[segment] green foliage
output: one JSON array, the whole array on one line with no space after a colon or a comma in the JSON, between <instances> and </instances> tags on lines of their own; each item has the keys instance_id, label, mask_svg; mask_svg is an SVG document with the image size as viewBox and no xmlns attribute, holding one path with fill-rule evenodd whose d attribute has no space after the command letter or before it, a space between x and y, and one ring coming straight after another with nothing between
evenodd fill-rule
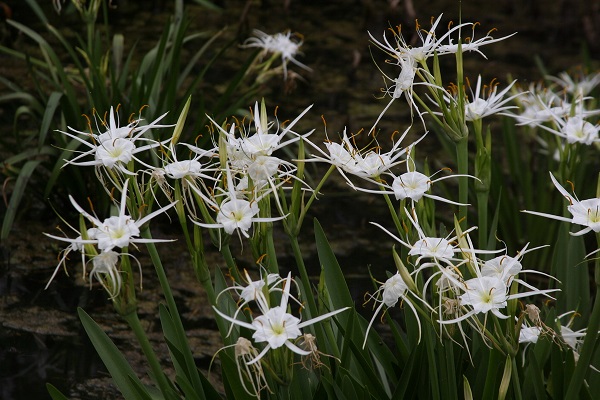
<instances>
[{"instance_id":1,"label":"green foliage","mask_svg":"<svg viewBox=\"0 0 600 400\"><path fill-rule=\"evenodd\" d=\"M447 159L455 162L458 171L456 188L439 182L454 176L433 177L428 162L416 162L418 140L384 154L379 143L373 148L356 148L356 138L344 135L338 148L327 138L325 151L308 136L291 130L309 107L290 123L269 120L265 102L257 102L249 120L230 125L211 119L212 147L204 149L191 142L185 127L199 122L190 118L193 90L213 60L184 88L183 83L201 56L180 68L181 47L201 36L187 35L180 2L158 45L145 55L131 80L133 55L123 58L123 37L115 36L108 54L95 39L93 1L82 15L88 23L87 40L79 39L79 51L52 27L47 27L73 59L86 88L98 88L109 80L111 89L85 99L96 109L107 109L118 101L130 113L142 102L153 110L169 110L170 139L160 141L153 127L141 167L138 159L96 168L97 192L107 192L118 213L103 221L74 202L80 217L79 238L52 237L69 243L60 262L65 264L69 252L83 250L84 264L92 264L91 275L107 290L116 312L129 324L147 360L153 385L143 385L112 341L82 309L78 310L82 326L126 399L216 399L224 395L232 399L467 399L590 398L600 321L600 298L590 299L600 284L600 258L589 258L599 247L582 236L596 228L598 209L579 201L574 189L584 196L598 196L600 181L593 191L588 176L598 177L597 163L588 161L596 146L566 140L552 129L560 120L536 121L536 129L504 121L502 126L490 123L476 99L498 112L528 105L489 104L496 94L496 86L466 94L462 37L418 58L401 58L415 50L394 32L397 47L377 42L410 76L393 80L396 89L408 82L411 88L400 88L424 126L431 120L446 139ZM353 189L381 195L390 213L388 220L372 222L395 243L388 255L392 269L371 278L375 292L364 297L374 305L370 320L363 317L346 281L350 271L340 264L321 224L314 219L314 244L318 257L317 277L310 275L299 234L311 205L335 169ZM222 394L197 367L176 302L150 228L150 219L164 212L176 212L195 275L210 304L223 344L210 365L220 368L223 384ZM42 129L11 162L21 164L7 222L11 224L29 179L42 163L36 156L57 156L47 133L58 113L62 124L70 123L80 107L72 80L59 65L58 57L42 36L26 27L14 25L39 45L42 58L28 61L41 79L55 84L44 102L27 95L15 96L29 104L18 113L38 115ZM137 316L136 290L128 246L145 243L165 301L156 307L175 374L173 380L166 376ZM239 70L213 108L224 112L238 107L235 94L253 63L256 53ZM304 170L310 147L330 166L314 189L308 185ZM457 84L449 91L438 60L445 54L455 54ZM518 134L526 136L528 146L544 142L548 155L540 162L522 149ZM529 267L529 253L542 248L531 240L552 241L552 250L532 260L545 264ZM242 269L234 250L237 239L257 268ZM205 240L209 238L221 255L221 264L206 261ZM294 261L281 265L275 237L289 248ZM64 158L86 141L61 137ZM438 111L412 88L417 78ZM62 165L53 159L49 182L54 182ZM197 54L204 54L218 36L211 36ZM293 162L274 157L276 153L294 153ZM182 168L177 151L182 148L189 156ZM402 162L408 173L396 176L394 168ZM479 42L473 37L463 46L482 45L491 35ZM55 400L63 397L52 385L47 388ZM433 202L447 202L446 216ZM140 172L150 166L154 174L149 179ZM433 31L418 31L436 41ZM573 105L565 118L575 118ZM580 220L570 218L583 209ZM283 234L273 228L282 222ZM187 101L179 106L182 91ZM426 58L433 58L432 71Z\"/></svg>"},{"instance_id":2,"label":"green foliage","mask_svg":"<svg viewBox=\"0 0 600 400\"><path fill-rule=\"evenodd\" d=\"M193 132L205 127L207 112L220 119L236 113L256 91L256 86L249 82L246 72L257 54L252 54L240 67L236 75L225 79L226 89L221 95L210 92L210 99L200 94L203 81L208 71L219 68L219 61L226 50L235 44L235 40L222 41L224 30L189 33L190 23L184 12L183 0L175 0L175 12L165 25L160 39L147 53L140 57L135 43L127 54L124 35L117 33L113 35L107 17L106 2L94 0L79 9L85 33L83 37L71 28L58 28L50 24L37 0L25 0L47 31L42 34L16 21L8 20L8 24L37 46L37 54L25 53L0 45L0 51L23 61L33 82L33 89L23 89L4 77L0 78L13 93L0 95L0 103L20 104L14 112L13 137L0 139L0 147L3 153L15 154L5 160L3 173L8 181L15 180L15 185L10 196L10 205L4 216L0 238L7 238L14 221L28 196L46 201L49 197L58 204L65 202L67 193L80 200L90 195L101 198L89 182L94 180L93 171L84 172L79 169L64 169L65 162L76 156L81 143L62 134L69 127L86 133L91 129L90 120L97 116L102 121L111 107L118 107L122 118L142 113L148 122L168 112L162 123L174 123L181 111L185 100L193 94L196 100ZM98 209L106 209L109 203L97 204ZM100 27L96 22L99 18L105 19ZM184 49L191 49L190 55L184 55ZM203 139L206 143L210 138L207 134ZM23 128L23 120L30 121Z\"/></svg>"}]
</instances>

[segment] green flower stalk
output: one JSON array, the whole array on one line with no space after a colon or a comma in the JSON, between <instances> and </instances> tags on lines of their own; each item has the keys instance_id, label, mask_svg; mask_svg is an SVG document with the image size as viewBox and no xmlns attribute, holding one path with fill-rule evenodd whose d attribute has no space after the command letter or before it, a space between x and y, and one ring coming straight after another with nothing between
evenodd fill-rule
<instances>
[{"instance_id":1,"label":"green flower stalk","mask_svg":"<svg viewBox=\"0 0 600 400\"><path fill-rule=\"evenodd\" d=\"M491 134L488 127L484 142L480 132L476 133L477 141L477 148L475 158L475 166L474 171L476 179L474 185L477 198L479 241L479 247L483 249L489 249L488 238L488 203L492 177L491 170L491 163L492 145Z\"/></svg>"}]
</instances>

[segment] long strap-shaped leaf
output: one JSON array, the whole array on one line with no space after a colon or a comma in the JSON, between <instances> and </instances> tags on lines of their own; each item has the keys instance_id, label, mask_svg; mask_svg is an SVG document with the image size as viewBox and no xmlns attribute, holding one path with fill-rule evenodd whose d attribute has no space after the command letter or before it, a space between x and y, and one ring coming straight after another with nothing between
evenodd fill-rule
<instances>
[{"instance_id":1,"label":"long strap-shaped leaf","mask_svg":"<svg viewBox=\"0 0 600 400\"><path fill-rule=\"evenodd\" d=\"M144 386L135 373L129 364L112 341L102 330L92 318L82 309L78 308L79 317L86 332L92 343L118 388L126 399L145 400L152 400L152 396L145 390Z\"/></svg>"}]
</instances>

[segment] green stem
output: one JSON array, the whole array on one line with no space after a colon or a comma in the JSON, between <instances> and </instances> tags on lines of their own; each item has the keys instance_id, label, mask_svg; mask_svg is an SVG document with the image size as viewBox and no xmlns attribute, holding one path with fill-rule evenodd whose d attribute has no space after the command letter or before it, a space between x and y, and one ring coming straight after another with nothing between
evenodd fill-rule
<instances>
[{"instance_id":1,"label":"green stem","mask_svg":"<svg viewBox=\"0 0 600 400\"><path fill-rule=\"evenodd\" d=\"M464 137L456 142L456 146L458 170L459 175L468 175L468 137ZM468 190L469 184L467 176L458 176L459 192L459 203L468 204ZM459 208L458 216L461 228L466 231L467 225L467 206L462 204Z\"/></svg>"},{"instance_id":2,"label":"green stem","mask_svg":"<svg viewBox=\"0 0 600 400\"><path fill-rule=\"evenodd\" d=\"M166 398L177 397L171 385L163 371L162 367L150 343L140 322L137 312L132 312L122 316L128 324L134 333L138 342L139 343L152 371L155 380L159 387L161 392Z\"/></svg>"},{"instance_id":3,"label":"green stem","mask_svg":"<svg viewBox=\"0 0 600 400\"><path fill-rule=\"evenodd\" d=\"M298 235L300 231L302 224L308 210L318 194L320 190L324 184L327 180L329 176L336 168L334 165L331 165L317 186L312 192L311 196L304 207L302 207L295 229L294 235Z\"/></svg>"},{"instance_id":4,"label":"green stem","mask_svg":"<svg viewBox=\"0 0 600 400\"><path fill-rule=\"evenodd\" d=\"M281 273L280 272L276 254L277 254L275 247L273 238L273 234L272 223L269 223L270 226L267 229L266 241L267 261L268 268L269 272L277 274Z\"/></svg>"},{"instance_id":5,"label":"green stem","mask_svg":"<svg viewBox=\"0 0 600 400\"><path fill-rule=\"evenodd\" d=\"M231 252L231 250L228 244L224 244L221 248L221 253L224 258L229 271L233 278L237 282L242 282L237 265Z\"/></svg>"},{"instance_id":6,"label":"green stem","mask_svg":"<svg viewBox=\"0 0 600 400\"><path fill-rule=\"evenodd\" d=\"M196 225L194 227L194 246L192 247L188 243L188 248L192 256L192 260L194 264L195 273L197 278L205 290L212 305L216 306L216 294L211 277L211 273L205 258L202 235L202 229Z\"/></svg>"},{"instance_id":7,"label":"green stem","mask_svg":"<svg viewBox=\"0 0 600 400\"><path fill-rule=\"evenodd\" d=\"M432 330L427 327L424 332L426 349L427 353L428 366L428 374L432 399L440 399L441 394L440 379L435 354L436 350L437 338L433 336Z\"/></svg>"},{"instance_id":8,"label":"green stem","mask_svg":"<svg viewBox=\"0 0 600 400\"><path fill-rule=\"evenodd\" d=\"M515 400L522 400L521 385L517 367L516 358L513 356L511 356L512 367L511 372L511 376L513 389L514 397Z\"/></svg>"},{"instance_id":9,"label":"green stem","mask_svg":"<svg viewBox=\"0 0 600 400\"><path fill-rule=\"evenodd\" d=\"M307 292L305 297L308 303L308 307L310 314L311 318L318 315L318 311L314 297L310 295L311 291L311 286L309 277L304 261L297 237L290 235L290 240L296 264L298 268L301 281L303 286Z\"/></svg>"},{"instance_id":10,"label":"green stem","mask_svg":"<svg viewBox=\"0 0 600 400\"><path fill-rule=\"evenodd\" d=\"M488 235L488 208L489 190L484 192L477 192L478 223L478 241L479 239L478 248L481 249L488 249L488 245L487 241ZM483 255L484 260L486 255Z\"/></svg>"},{"instance_id":11,"label":"green stem","mask_svg":"<svg viewBox=\"0 0 600 400\"><path fill-rule=\"evenodd\" d=\"M399 234L403 232L401 223L399 219L395 208L389 196L385 192L384 194L384 198L389 209L392 219ZM384 189L381 185L380 188L383 192L385 190Z\"/></svg>"},{"instance_id":12,"label":"green stem","mask_svg":"<svg viewBox=\"0 0 600 400\"><path fill-rule=\"evenodd\" d=\"M187 378L192 378L191 383L194 387L197 393L203 394L202 382L198 376L198 371L188 343L186 335L177 306L158 252L154 243L145 243L152 261L164 295L170 315L173 321L173 325L177 331L176 334L179 342L175 345L180 349L186 349L189 351L182 351L186 368L189 374L194 373ZM148 227L141 229L141 236L146 239L151 239L152 237Z\"/></svg>"},{"instance_id":13,"label":"green stem","mask_svg":"<svg viewBox=\"0 0 600 400\"><path fill-rule=\"evenodd\" d=\"M497 393L497 383L499 371L499 366L504 365L505 356L501 352L494 348L491 348L489 352L488 364L483 394L481 398L486 399L491 399L495 398L495 393Z\"/></svg>"}]
</instances>

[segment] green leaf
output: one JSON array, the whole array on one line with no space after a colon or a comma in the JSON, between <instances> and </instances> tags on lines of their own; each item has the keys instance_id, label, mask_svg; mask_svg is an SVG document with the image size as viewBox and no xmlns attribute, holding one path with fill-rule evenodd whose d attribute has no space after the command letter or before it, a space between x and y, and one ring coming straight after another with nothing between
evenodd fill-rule
<instances>
[{"instance_id":1,"label":"green leaf","mask_svg":"<svg viewBox=\"0 0 600 400\"><path fill-rule=\"evenodd\" d=\"M56 387L49 383L46 383L46 387L48 392L52 398L54 400L67 400L69 399L56 388Z\"/></svg>"},{"instance_id":2,"label":"green leaf","mask_svg":"<svg viewBox=\"0 0 600 400\"><path fill-rule=\"evenodd\" d=\"M222 351L218 354L221 361L222 374L221 374L226 392L226 399L245 400L250 400L257 399L246 392L239 381L239 373L234 359L226 351Z\"/></svg>"},{"instance_id":3,"label":"green leaf","mask_svg":"<svg viewBox=\"0 0 600 400\"><path fill-rule=\"evenodd\" d=\"M330 246L326 238L323 230L319 222L315 218L314 223L315 239L320 262L324 269L324 273L329 293L334 309L346 307L354 307L354 302L346 283L344 275ZM339 318L344 326L348 323L349 313L340 313Z\"/></svg>"},{"instance_id":4,"label":"green leaf","mask_svg":"<svg viewBox=\"0 0 600 400\"><path fill-rule=\"evenodd\" d=\"M48 20L43 11L41 7L39 6L38 1L34 0L26 0L27 4L31 7L33 11L38 17L43 24L48 24Z\"/></svg>"},{"instance_id":5,"label":"green leaf","mask_svg":"<svg viewBox=\"0 0 600 400\"><path fill-rule=\"evenodd\" d=\"M40 127L38 142L38 148L40 148L44 143L46 139L48 132L50 129L50 125L55 114L60 105L60 101L63 95L62 93L54 91L56 92L52 92L47 102Z\"/></svg>"},{"instance_id":6,"label":"green leaf","mask_svg":"<svg viewBox=\"0 0 600 400\"><path fill-rule=\"evenodd\" d=\"M468 379L463 374L463 379L464 395L464 399L467 400L473 400L473 395Z\"/></svg>"},{"instance_id":7,"label":"green leaf","mask_svg":"<svg viewBox=\"0 0 600 400\"><path fill-rule=\"evenodd\" d=\"M78 308L78 314L84 328L96 351L100 357L118 388L126 399L139 400L152 400L152 396L145 390L141 393L139 388L145 388L125 358L111 340L94 321L82 308Z\"/></svg>"},{"instance_id":8,"label":"green leaf","mask_svg":"<svg viewBox=\"0 0 600 400\"><path fill-rule=\"evenodd\" d=\"M504 400L508 391L510 384L512 369L512 362L510 356L507 356L506 359L503 373L498 393L498 400Z\"/></svg>"},{"instance_id":9,"label":"green leaf","mask_svg":"<svg viewBox=\"0 0 600 400\"><path fill-rule=\"evenodd\" d=\"M368 350L373 350L369 346L365 350L361 348L364 337L362 334L362 330L354 328L356 326L355 321L359 315L353 310L350 309L347 328L342 332L345 338L341 361L340 364L350 371L350 366L352 366L353 378L362 385L367 385L370 389L370 393L376 396L376 398L389 398L391 394L391 390L378 375L378 371L370 361ZM372 352L376 362L385 366L383 370L390 373L390 366L386 365L388 360L378 357L379 353ZM387 347L380 344L379 347ZM385 378L385 372L383 374L383 378Z\"/></svg>"},{"instance_id":10,"label":"green leaf","mask_svg":"<svg viewBox=\"0 0 600 400\"><path fill-rule=\"evenodd\" d=\"M191 364L186 358L184 352L191 352L186 337L182 337L180 330L176 325L168 309L164 304L159 304L159 314L166 342L172 357L174 366L176 370L177 375L184 378L194 390L185 394L191 396L195 399L204 399L204 390L201 382L199 378L200 374L195 364Z\"/></svg>"},{"instance_id":11,"label":"green leaf","mask_svg":"<svg viewBox=\"0 0 600 400\"><path fill-rule=\"evenodd\" d=\"M202 6L206 8L207 9L214 11L222 11L222 8L212 2L213 1L207 0L192 0L193 2Z\"/></svg>"},{"instance_id":12,"label":"green leaf","mask_svg":"<svg viewBox=\"0 0 600 400\"><path fill-rule=\"evenodd\" d=\"M590 278L586 266L585 257L586 253L584 239L582 236L574 236L569 233L569 224L562 223L559 229L558 238L554 248L552 267L552 275L556 277L562 284L561 292L557 294L557 308L559 313L576 310L585 318L588 314L590 309Z\"/></svg>"},{"instance_id":13,"label":"green leaf","mask_svg":"<svg viewBox=\"0 0 600 400\"><path fill-rule=\"evenodd\" d=\"M535 398L539 400L546 399L547 395L546 394L543 372L540 368L537 360L535 352L531 351L527 356L529 361L529 364L525 376L525 382L530 384L524 385L523 392L524 398L531 398L532 396L527 394L532 388L535 394Z\"/></svg>"},{"instance_id":14,"label":"green leaf","mask_svg":"<svg viewBox=\"0 0 600 400\"><path fill-rule=\"evenodd\" d=\"M0 234L0 240L6 239L8 236L11 229L17 213L19 205L23 197L27 183L35 169L42 162L39 160L33 160L26 162L20 171L4 217Z\"/></svg>"},{"instance_id":15,"label":"green leaf","mask_svg":"<svg viewBox=\"0 0 600 400\"><path fill-rule=\"evenodd\" d=\"M189 379L190 374L186 367L186 363L185 358L181 351L170 339L174 338L176 334L171 317L166 307L162 303L159 306L159 313L166 342L170 352L176 372L176 381L187 399L191 400L204 398L209 399L220 399L220 396L209 381L200 373L195 368L194 379L196 376L202 381L202 388L204 393L203 397L199 396L196 390Z\"/></svg>"},{"instance_id":16,"label":"green leaf","mask_svg":"<svg viewBox=\"0 0 600 400\"><path fill-rule=\"evenodd\" d=\"M385 375L395 376L395 360L393 354L374 331L369 332L366 349L362 350L365 332L368 322L356 312L353 300L349 290L343 273L318 221L315 219L314 224L315 240L326 286L332 309L338 309L351 306L351 310L339 314L333 319L343 328L344 348L342 352L342 359L348 355L349 348L353 356L359 358L358 365L363 369L363 376L371 374L370 378L383 383L376 388L387 397L383 384L386 380ZM381 371L377 372L370 361L369 352L379 365ZM378 373L382 375L381 379L377 378ZM344 361L341 365L348 365Z\"/></svg>"}]
</instances>

